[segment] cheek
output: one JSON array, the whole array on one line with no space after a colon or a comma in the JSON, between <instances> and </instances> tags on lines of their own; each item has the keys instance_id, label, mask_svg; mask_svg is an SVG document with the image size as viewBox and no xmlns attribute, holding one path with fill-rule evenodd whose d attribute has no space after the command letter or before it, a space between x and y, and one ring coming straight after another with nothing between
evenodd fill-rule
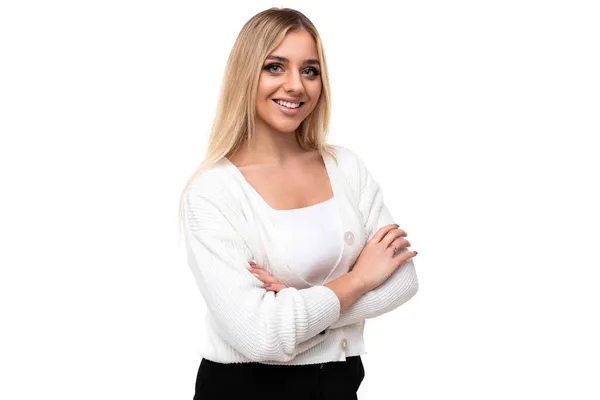
<instances>
[{"instance_id":1,"label":"cheek","mask_svg":"<svg viewBox=\"0 0 600 400\"><path fill-rule=\"evenodd\" d=\"M272 110L269 103L266 103L271 100L265 100L265 96L260 96L262 97L257 98L255 111L258 116L264 119L269 118L269 115L271 115L273 111Z\"/></svg>"},{"instance_id":2,"label":"cheek","mask_svg":"<svg viewBox=\"0 0 600 400\"><path fill-rule=\"evenodd\" d=\"M319 98L321 93L322 87L322 86L319 80L319 82L314 84L313 87L310 88L310 95L312 99L314 99L315 103Z\"/></svg>"},{"instance_id":3,"label":"cheek","mask_svg":"<svg viewBox=\"0 0 600 400\"><path fill-rule=\"evenodd\" d=\"M277 90L278 84L276 80L270 77L262 76L259 81L257 91L257 100L260 99L264 100L268 97L272 95Z\"/></svg>"},{"instance_id":4,"label":"cheek","mask_svg":"<svg viewBox=\"0 0 600 400\"><path fill-rule=\"evenodd\" d=\"M311 100L311 110L315 108L320 99L321 93L322 88L320 84L311 87L309 93Z\"/></svg>"}]
</instances>

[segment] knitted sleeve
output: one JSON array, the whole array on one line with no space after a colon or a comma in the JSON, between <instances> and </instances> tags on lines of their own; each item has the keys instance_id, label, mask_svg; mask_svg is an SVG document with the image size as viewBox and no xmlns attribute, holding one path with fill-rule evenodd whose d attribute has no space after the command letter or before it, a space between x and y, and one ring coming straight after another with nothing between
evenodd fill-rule
<instances>
[{"instance_id":1,"label":"knitted sleeve","mask_svg":"<svg viewBox=\"0 0 600 400\"><path fill-rule=\"evenodd\" d=\"M332 290L322 285L300 290L288 287L276 294L260 287L261 283L246 268L253 257L243 238L231 223L234 217L227 218L222 211L221 204L217 205L214 199L187 191L184 202L186 229L186 245L188 261L207 307L214 320L218 333L228 344L249 359L256 362L272 360L287 362L308 348L325 339L325 335L317 335L340 317L340 300Z\"/></svg>"},{"instance_id":2,"label":"knitted sleeve","mask_svg":"<svg viewBox=\"0 0 600 400\"><path fill-rule=\"evenodd\" d=\"M367 319L377 317L394 309L405 303L415 295L418 289L418 282L413 259L405 262L381 285L360 297L359 300L342 313L339 319L329 328L335 328L355 323ZM382 190L364 163L356 154L352 153L357 163L357 169L359 177L358 189L359 197L359 208L365 219L365 230L368 242L378 230L384 226L395 223L402 225L393 218L384 201Z\"/></svg>"}]
</instances>

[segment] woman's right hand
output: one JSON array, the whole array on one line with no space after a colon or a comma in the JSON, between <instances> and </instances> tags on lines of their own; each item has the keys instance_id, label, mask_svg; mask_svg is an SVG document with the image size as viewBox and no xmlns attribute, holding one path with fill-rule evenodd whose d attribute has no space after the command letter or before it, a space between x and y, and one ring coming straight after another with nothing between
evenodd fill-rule
<instances>
[{"instance_id":1,"label":"woman's right hand","mask_svg":"<svg viewBox=\"0 0 600 400\"><path fill-rule=\"evenodd\" d=\"M359 278L364 285L365 292L371 291L386 281L399 266L416 255L417 251L409 251L410 242L406 239L407 233L399 228L398 224L392 224L380 228L364 247L359 256L351 272L355 276ZM395 254L393 245L397 249Z\"/></svg>"}]
</instances>

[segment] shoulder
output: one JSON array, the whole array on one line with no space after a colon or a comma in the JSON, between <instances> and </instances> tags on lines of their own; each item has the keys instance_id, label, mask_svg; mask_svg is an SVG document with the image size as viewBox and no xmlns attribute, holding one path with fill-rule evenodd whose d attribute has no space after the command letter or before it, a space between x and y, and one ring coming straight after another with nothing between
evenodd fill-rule
<instances>
[{"instance_id":1,"label":"shoulder","mask_svg":"<svg viewBox=\"0 0 600 400\"><path fill-rule=\"evenodd\" d=\"M195 174L189 182L185 190L183 198L183 212L185 216L186 227L192 231L196 231L202 227L217 230L229 229L236 226L243 220L242 197L240 187L235 178L221 160L211 166L203 169Z\"/></svg>"},{"instance_id":2,"label":"shoulder","mask_svg":"<svg viewBox=\"0 0 600 400\"><path fill-rule=\"evenodd\" d=\"M335 144L328 144L329 148L333 151L338 159L338 161L346 164L351 163L356 163L360 161L360 158L357 153L347 147L341 145Z\"/></svg>"},{"instance_id":3,"label":"shoulder","mask_svg":"<svg viewBox=\"0 0 600 400\"><path fill-rule=\"evenodd\" d=\"M239 186L236 180L228 170L226 163L221 160L195 173L188 183L185 192L185 202L193 203L199 200L207 201L217 206L230 204L239 199Z\"/></svg>"},{"instance_id":4,"label":"shoulder","mask_svg":"<svg viewBox=\"0 0 600 400\"><path fill-rule=\"evenodd\" d=\"M343 174L348 181L354 183L359 187L368 171L361 157L353 150L347 147L335 144L336 145L329 145L329 147L334 153L338 162L337 167Z\"/></svg>"}]
</instances>

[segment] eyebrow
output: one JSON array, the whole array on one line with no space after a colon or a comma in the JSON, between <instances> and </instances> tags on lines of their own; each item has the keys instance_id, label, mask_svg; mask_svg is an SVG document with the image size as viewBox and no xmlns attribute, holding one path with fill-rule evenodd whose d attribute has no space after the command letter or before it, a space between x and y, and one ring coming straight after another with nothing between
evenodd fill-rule
<instances>
[{"instance_id":1,"label":"eyebrow","mask_svg":"<svg viewBox=\"0 0 600 400\"><path fill-rule=\"evenodd\" d=\"M271 55L267 57L267 60L272 60L279 61L284 63L288 63L289 61L287 58L275 55ZM304 60L303 65L307 64L310 65L319 65L319 61L316 59L306 59L308 60Z\"/></svg>"}]
</instances>

